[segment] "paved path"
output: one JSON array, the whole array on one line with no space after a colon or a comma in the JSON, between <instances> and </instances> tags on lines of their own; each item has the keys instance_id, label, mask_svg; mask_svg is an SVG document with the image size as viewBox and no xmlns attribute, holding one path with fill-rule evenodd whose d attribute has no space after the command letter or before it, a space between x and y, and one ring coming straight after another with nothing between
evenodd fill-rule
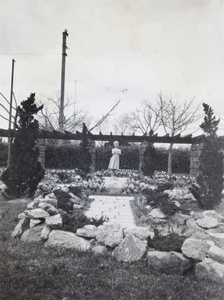
<instances>
[{"instance_id":1,"label":"paved path","mask_svg":"<svg viewBox=\"0 0 224 300\"><path fill-rule=\"evenodd\" d=\"M99 218L102 216L104 216L108 218L110 223L111 222L120 224L123 228L129 227L127 228L136 227L133 214L131 208L130 203L134 198L132 197L116 196L98 195L94 196L94 195L90 197L95 199L91 204L90 209L86 212L86 216L91 217Z\"/></svg>"},{"instance_id":2,"label":"paved path","mask_svg":"<svg viewBox=\"0 0 224 300\"><path fill-rule=\"evenodd\" d=\"M87 216L90 217L100 218L102 216L109 218L109 222L116 223L120 224L123 228L129 227L136 227L133 214L131 209L130 202L134 200L134 196L120 196L119 193L122 187L126 182L128 178L120 177L104 177L105 186L110 191L108 193L119 194L115 196L105 195L94 195L90 197L95 199L91 204L90 209L86 213Z\"/></svg>"}]
</instances>

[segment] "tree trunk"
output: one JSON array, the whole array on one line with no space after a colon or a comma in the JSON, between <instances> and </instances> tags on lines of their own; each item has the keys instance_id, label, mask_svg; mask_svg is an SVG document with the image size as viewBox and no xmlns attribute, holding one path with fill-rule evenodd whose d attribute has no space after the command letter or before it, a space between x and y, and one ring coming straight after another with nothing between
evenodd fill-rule
<instances>
[{"instance_id":1,"label":"tree trunk","mask_svg":"<svg viewBox=\"0 0 224 300\"><path fill-rule=\"evenodd\" d=\"M173 148L173 144L170 144L168 151L168 175L172 175L172 158Z\"/></svg>"}]
</instances>

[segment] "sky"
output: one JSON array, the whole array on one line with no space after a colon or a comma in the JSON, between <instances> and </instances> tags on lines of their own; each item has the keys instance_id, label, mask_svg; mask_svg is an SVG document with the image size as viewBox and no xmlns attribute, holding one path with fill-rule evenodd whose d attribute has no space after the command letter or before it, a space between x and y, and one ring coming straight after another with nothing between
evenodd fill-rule
<instances>
[{"instance_id":1,"label":"sky","mask_svg":"<svg viewBox=\"0 0 224 300\"><path fill-rule=\"evenodd\" d=\"M177 95L180 102L193 100L195 105L205 102L213 108L217 117L221 117L220 127L224 127L224 0L59 0L0 0L0 35L2 39L0 45L0 92L9 100L10 94L12 62L15 58L14 81L14 93L18 103L27 98L31 93L36 92L36 97L44 102L46 107L51 106L48 98L53 97L60 93L61 75L62 31L68 30L65 84L65 97L70 99L76 108L85 108L96 121L110 110L117 101L121 101L110 120L109 125L118 117L124 113L128 113L140 106L143 100L148 100L153 103L161 91L165 95ZM0 128L8 128L8 123L0 116ZM0 114L6 117L6 113L0 106ZM7 105L4 99L0 95L0 103Z\"/></svg>"}]
</instances>

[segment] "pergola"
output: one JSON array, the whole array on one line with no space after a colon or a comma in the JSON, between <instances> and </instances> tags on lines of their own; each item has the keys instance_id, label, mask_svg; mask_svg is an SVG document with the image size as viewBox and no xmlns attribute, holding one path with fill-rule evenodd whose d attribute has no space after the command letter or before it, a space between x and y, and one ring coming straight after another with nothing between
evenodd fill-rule
<instances>
[{"instance_id":1,"label":"pergola","mask_svg":"<svg viewBox=\"0 0 224 300\"><path fill-rule=\"evenodd\" d=\"M136 142L140 143L146 141L151 143L186 144L197 144L203 141L203 135L192 137L192 134L182 136L179 134L175 136L171 137L168 135L163 136L159 136L156 134L150 136L146 135L135 135L135 132L131 135L115 135L111 133L109 134L102 134L100 131L99 134L94 134L90 132L87 132L87 138L93 141L103 141ZM47 131L40 128L38 138L41 139L67 140L82 140L83 133L78 131L75 133L73 133L66 131L63 133L55 130L51 131ZM0 137L8 137L12 138L17 136L17 130L12 129L8 130L4 129L0 129Z\"/></svg>"}]
</instances>

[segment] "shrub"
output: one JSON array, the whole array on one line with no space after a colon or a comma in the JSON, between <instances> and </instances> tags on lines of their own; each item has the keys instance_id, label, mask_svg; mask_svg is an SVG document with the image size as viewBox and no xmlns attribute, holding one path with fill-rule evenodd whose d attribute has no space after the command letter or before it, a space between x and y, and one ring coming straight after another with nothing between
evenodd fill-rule
<instances>
[{"instance_id":1,"label":"shrub","mask_svg":"<svg viewBox=\"0 0 224 300\"><path fill-rule=\"evenodd\" d=\"M7 192L10 196L14 197L29 196L33 196L36 190L38 184L44 176L44 171L38 159L39 155L39 150L37 146L37 142L39 126L38 122L33 115L38 113L38 111L42 109L43 106L37 107L35 103L35 94L31 94L29 98L21 103L21 105L17 109L19 120L17 126L17 134L11 146L11 154L10 158L9 167L2 173L1 180L7 185Z\"/></svg>"},{"instance_id":2,"label":"shrub","mask_svg":"<svg viewBox=\"0 0 224 300\"><path fill-rule=\"evenodd\" d=\"M165 251L169 252L172 251L181 252L181 248L185 239L183 236L179 236L177 233L173 232L165 236L160 235L159 231L156 229L154 229L154 236L153 238L149 237L148 240L148 245L149 247L159 251Z\"/></svg>"},{"instance_id":3,"label":"shrub","mask_svg":"<svg viewBox=\"0 0 224 300\"><path fill-rule=\"evenodd\" d=\"M203 102L204 111L205 113L204 122L200 126L204 131L206 135L203 142L203 146L199 160L199 173L197 177L197 182L200 187L194 186L192 190L201 208L206 209L212 209L216 205L221 202L222 187L223 175L223 156L218 138L216 132L218 128L219 120L216 120L211 107Z\"/></svg>"},{"instance_id":4,"label":"shrub","mask_svg":"<svg viewBox=\"0 0 224 300\"><path fill-rule=\"evenodd\" d=\"M156 166L155 154L156 150L154 146L154 145L149 143L147 147L145 153L144 151L143 163L142 170L144 175L147 176L152 176L154 174Z\"/></svg>"},{"instance_id":5,"label":"shrub","mask_svg":"<svg viewBox=\"0 0 224 300\"><path fill-rule=\"evenodd\" d=\"M7 163L8 151L8 144L0 142L0 167L6 167Z\"/></svg>"},{"instance_id":6,"label":"shrub","mask_svg":"<svg viewBox=\"0 0 224 300\"><path fill-rule=\"evenodd\" d=\"M100 219L93 218L88 218L88 217L84 215L83 211L78 211L74 212L76 213L63 215L63 225L62 230L76 233L77 229L80 228L84 227L86 225L93 225L97 226L102 225L105 221L105 217L102 216Z\"/></svg>"},{"instance_id":7,"label":"shrub","mask_svg":"<svg viewBox=\"0 0 224 300\"><path fill-rule=\"evenodd\" d=\"M70 201L71 196L68 193L61 190L55 190L54 193L57 198L58 208L63 210L67 213L71 213L73 210L73 203L71 202Z\"/></svg>"},{"instance_id":8,"label":"shrub","mask_svg":"<svg viewBox=\"0 0 224 300\"><path fill-rule=\"evenodd\" d=\"M147 200L147 204L151 206L153 208L158 208L163 212L165 216L169 217L173 215L177 212L179 211L179 207L178 207L169 199L168 195L160 191L151 189L149 189L145 191L144 194L145 195Z\"/></svg>"}]
</instances>

